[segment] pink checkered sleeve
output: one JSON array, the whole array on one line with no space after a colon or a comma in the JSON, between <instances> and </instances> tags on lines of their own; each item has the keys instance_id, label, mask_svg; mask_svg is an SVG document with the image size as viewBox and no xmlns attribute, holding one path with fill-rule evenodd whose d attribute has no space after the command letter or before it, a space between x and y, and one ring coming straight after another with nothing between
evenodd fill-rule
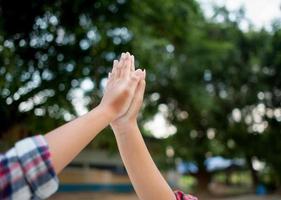
<instances>
[{"instance_id":1,"label":"pink checkered sleeve","mask_svg":"<svg viewBox=\"0 0 281 200\"><path fill-rule=\"evenodd\" d=\"M24 200L33 199L44 199L48 197L56 191L58 187L58 179L55 173L50 160L50 155L47 143L43 136L35 136L33 137L27 138L16 143L14 147L5 153L0 155L0 199Z\"/></svg>"},{"instance_id":2,"label":"pink checkered sleeve","mask_svg":"<svg viewBox=\"0 0 281 200\"><path fill-rule=\"evenodd\" d=\"M197 200L199 199L191 195L184 194L183 192L179 191L175 191L174 194L175 192L176 200Z\"/></svg>"}]
</instances>

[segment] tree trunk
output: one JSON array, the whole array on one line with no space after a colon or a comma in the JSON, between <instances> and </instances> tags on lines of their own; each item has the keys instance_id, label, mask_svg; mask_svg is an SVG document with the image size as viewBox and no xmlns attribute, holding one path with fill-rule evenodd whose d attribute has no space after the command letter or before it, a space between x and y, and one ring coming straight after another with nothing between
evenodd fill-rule
<instances>
[{"instance_id":1,"label":"tree trunk","mask_svg":"<svg viewBox=\"0 0 281 200\"><path fill-rule=\"evenodd\" d=\"M260 181L259 180L258 173L254 168L252 162L252 158L249 156L246 157L247 161L247 162L251 172L252 183L254 188L256 188L258 185Z\"/></svg>"},{"instance_id":2,"label":"tree trunk","mask_svg":"<svg viewBox=\"0 0 281 200\"><path fill-rule=\"evenodd\" d=\"M197 180L198 182L198 186L197 190L199 194L204 196L204 194L208 195L210 193L209 189L209 185L211 180L211 174L207 172L208 171L204 168L206 167L201 167L203 168L199 168L199 170L197 174L196 175Z\"/></svg>"}]
</instances>

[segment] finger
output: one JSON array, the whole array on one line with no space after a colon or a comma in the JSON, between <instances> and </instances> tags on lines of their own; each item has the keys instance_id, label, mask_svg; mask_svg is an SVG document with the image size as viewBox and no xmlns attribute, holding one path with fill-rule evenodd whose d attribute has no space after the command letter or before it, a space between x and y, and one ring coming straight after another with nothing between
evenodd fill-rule
<instances>
[{"instance_id":1,"label":"finger","mask_svg":"<svg viewBox=\"0 0 281 200\"><path fill-rule=\"evenodd\" d=\"M118 60L114 60L113 62L113 66L111 76L112 79L115 79L116 77L117 72Z\"/></svg>"},{"instance_id":2,"label":"finger","mask_svg":"<svg viewBox=\"0 0 281 200\"><path fill-rule=\"evenodd\" d=\"M135 59L133 55L131 57L131 71L135 71Z\"/></svg>"},{"instance_id":3,"label":"finger","mask_svg":"<svg viewBox=\"0 0 281 200\"><path fill-rule=\"evenodd\" d=\"M130 107L128 111L128 114L131 116L136 116L140 110L143 102L143 100L145 89L146 84L144 80L143 80L139 81L139 82L135 92L135 95L132 102Z\"/></svg>"},{"instance_id":4,"label":"finger","mask_svg":"<svg viewBox=\"0 0 281 200\"><path fill-rule=\"evenodd\" d=\"M139 71L141 71L141 73L139 73L139 75L141 78L141 80L145 80L146 78L146 70L144 69ZM137 72L139 70L138 68Z\"/></svg>"},{"instance_id":5,"label":"finger","mask_svg":"<svg viewBox=\"0 0 281 200\"><path fill-rule=\"evenodd\" d=\"M120 78L121 74L121 71L124 64L124 58L125 54L123 53L122 53L120 58L120 62L119 60L117 67L117 71L116 76L117 74L116 78Z\"/></svg>"},{"instance_id":6,"label":"finger","mask_svg":"<svg viewBox=\"0 0 281 200\"><path fill-rule=\"evenodd\" d=\"M132 74L130 78L130 81L128 85L130 86L130 91L131 89L132 94L135 94L135 91L137 87L139 81L141 80L142 72L139 68L138 70L137 70L134 72Z\"/></svg>"},{"instance_id":7,"label":"finger","mask_svg":"<svg viewBox=\"0 0 281 200\"><path fill-rule=\"evenodd\" d=\"M121 77L124 78L129 76L130 68L130 62L131 64L130 58L130 54L127 52L125 55L124 63L123 67L121 71Z\"/></svg>"},{"instance_id":8,"label":"finger","mask_svg":"<svg viewBox=\"0 0 281 200\"><path fill-rule=\"evenodd\" d=\"M145 80L141 80L140 83L140 87L138 91L137 97L141 102L142 103L144 96L146 84Z\"/></svg>"},{"instance_id":9,"label":"finger","mask_svg":"<svg viewBox=\"0 0 281 200\"><path fill-rule=\"evenodd\" d=\"M112 73L109 72L108 75L106 83L106 86L105 89L108 85L109 84L112 82Z\"/></svg>"},{"instance_id":10,"label":"finger","mask_svg":"<svg viewBox=\"0 0 281 200\"><path fill-rule=\"evenodd\" d=\"M111 82L113 78L113 77L111 72L108 73L108 79L107 77L109 83L110 80Z\"/></svg>"},{"instance_id":11,"label":"finger","mask_svg":"<svg viewBox=\"0 0 281 200\"><path fill-rule=\"evenodd\" d=\"M127 60L125 68L125 77L129 77L131 69L132 65L131 67L132 63L132 58L129 52L127 55Z\"/></svg>"}]
</instances>

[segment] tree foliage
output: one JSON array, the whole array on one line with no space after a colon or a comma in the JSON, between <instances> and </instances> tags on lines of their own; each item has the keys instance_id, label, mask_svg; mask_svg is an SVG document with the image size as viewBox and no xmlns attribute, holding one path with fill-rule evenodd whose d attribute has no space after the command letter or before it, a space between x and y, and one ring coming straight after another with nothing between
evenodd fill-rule
<instances>
[{"instance_id":1,"label":"tree foliage","mask_svg":"<svg viewBox=\"0 0 281 200\"><path fill-rule=\"evenodd\" d=\"M208 183L209 175L206 169L205 161L208 157L217 155L232 158L245 158L255 180L257 176L252 165L252 159L264 161L277 175L277 182L281 182L280 136L281 109L280 105L281 91L280 87L281 41L281 32L277 22L272 31L260 30L241 31L239 24L244 19L243 10L230 14L225 8L216 8L213 18L206 18L199 4L195 1L150 0L140 1L135 0L129 1L124 0L88 1L84 0L70 1L33 1L29 3L3 0L0 4L1 15L0 30L0 133L5 139L22 137L39 132L45 132L73 118L83 111L83 106L90 109L99 102L107 73L111 67L113 59L117 58L122 51L130 51L136 56L138 65L148 70L147 89L144 113L141 118L144 123L159 111L159 107L166 107L168 111L164 115L168 121L177 128L176 134L169 138L170 144L174 147L177 157L195 162L199 169L197 176L203 184ZM109 148L116 144L108 133L100 138L100 146Z\"/></svg>"}]
</instances>

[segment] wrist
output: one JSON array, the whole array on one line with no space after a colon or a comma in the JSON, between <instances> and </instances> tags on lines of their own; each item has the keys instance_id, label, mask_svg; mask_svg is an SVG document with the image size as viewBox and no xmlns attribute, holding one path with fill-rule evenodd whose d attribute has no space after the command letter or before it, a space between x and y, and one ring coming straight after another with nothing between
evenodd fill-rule
<instances>
[{"instance_id":1,"label":"wrist","mask_svg":"<svg viewBox=\"0 0 281 200\"><path fill-rule=\"evenodd\" d=\"M91 113L96 112L100 114L100 116L104 117L108 122L109 123L115 119L117 115L115 111L108 106L102 105L104 104L100 104L92 110Z\"/></svg>"},{"instance_id":2,"label":"wrist","mask_svg":"<svg viewBox=\"0 0 281 200\"><path fill-rule=\"evenodd\" d=\"M112 128L115 135L117 136L129 133L130 134L134 129L138 129L138 126L136 118L135 120L130 120L122 122L114 122L110 124Z\"/></svg>"}]
</instances>

